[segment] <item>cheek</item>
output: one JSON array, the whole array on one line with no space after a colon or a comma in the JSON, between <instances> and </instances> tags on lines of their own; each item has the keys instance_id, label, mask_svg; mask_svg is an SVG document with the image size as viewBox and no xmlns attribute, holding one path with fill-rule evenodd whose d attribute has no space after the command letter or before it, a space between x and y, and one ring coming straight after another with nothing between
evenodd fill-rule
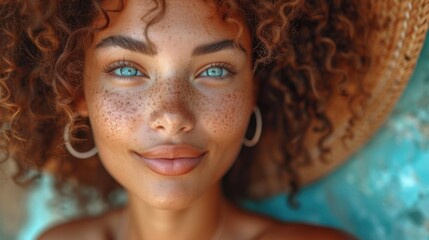
<instances>
[{"instance_id":1,"label":"cheek","mask_svg":"<svg viewBox=\"0 0 429 240\"><path fill-rule=\"evenodd\" d=\"M249 113L250 113L252 106L251 96L242 90L235 90L226 94L221 97L211 101L209 105L208 114L203 115L203 122L207 122L213 134L219 138L223 139L228 142L238 140L236 139L241 139L247 127ZM230 139L230 141L226 140Z\"/></svg>"},{"instance_id":2,"label":"cheek","mask_svg":"<svg viewBox=\"0 0 429 240\"><path fill-rule=\"evenodd\" d=\"M101 88L97 88L89 95L92 96L88 99L89 104L91 123L97 137L98 136L102 136L108 139L113 138L120 138L133 130L133 123L136 123L140 117L138 111L139 108L142 103L136 101L133 95Z\"/></svg>"}]
</instances>

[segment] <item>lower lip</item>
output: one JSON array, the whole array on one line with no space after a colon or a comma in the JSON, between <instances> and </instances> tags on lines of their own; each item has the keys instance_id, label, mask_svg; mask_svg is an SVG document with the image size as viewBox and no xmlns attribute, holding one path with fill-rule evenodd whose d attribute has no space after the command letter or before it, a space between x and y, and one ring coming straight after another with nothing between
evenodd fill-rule
<instances>
[{"instance_id":1,"label":"lower lip","mask_svg":"<svg viewBox=\"0 0 429 240\"><path fill-rule=\"evenodd\" d=\"M199 157L187 158L163 159L156 159L146 158L138 154L136 154L140 160L142 160L149 169L156 173L160 175L167 176L178 176L183 175L188 173L197 167L201 161L205 154L203 154Z\"/></svg>"}]
</instances>

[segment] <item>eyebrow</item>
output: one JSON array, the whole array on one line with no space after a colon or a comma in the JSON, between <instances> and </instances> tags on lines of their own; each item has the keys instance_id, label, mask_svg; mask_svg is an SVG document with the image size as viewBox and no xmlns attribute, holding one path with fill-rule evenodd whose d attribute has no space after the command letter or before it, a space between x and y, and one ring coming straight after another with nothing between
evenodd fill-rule
<instances>
[{"instance_id":1,"label":"eyebrow","mask_svg":"<svg viewBox=\"0 0 429 240\"><path fill-rule=\"evenodd\" d=\"M96 49L106 48L111 47L118 47L143 54L152 56L157 54L157 50L150 47L143 41L126 36L120 35L114 35L103 39L96 45ZM231 49L238 49L246 54L247 52L243 46L235 41L227 39L228 40L223 40L201 45L194 48L192 52L192 56L198 56L217 52L222 50Z\"/></svg>"},{"instance_id":2,"label":"eyebrow","mask_svg":"<svg viewBox=\"0 0 429 240\"><path fill-rule=\"evenodd\" d=\"M244 47L240 44L233 40L222 40L215 42L201 45L196 47L192 52L192 56L203 55L212 53L227 49L238 49L245 53L246 53L246 51Z\"/></svg>"},{"instance_id":3,"label":"eyebrow","mask_svg":"<svg viewBox=\"0 0 429 240\"><path fill-rule=\"evenodd\" d=\"M96 49L112 47L118 47L126 49L132 51L141 53L147 55L152 55L150 56L156 55L156 49L154 49L150 47L144 42L130 37L119 35L114 35L106 38L102 40L96 45Z\"/></svg>"}]
</instances>

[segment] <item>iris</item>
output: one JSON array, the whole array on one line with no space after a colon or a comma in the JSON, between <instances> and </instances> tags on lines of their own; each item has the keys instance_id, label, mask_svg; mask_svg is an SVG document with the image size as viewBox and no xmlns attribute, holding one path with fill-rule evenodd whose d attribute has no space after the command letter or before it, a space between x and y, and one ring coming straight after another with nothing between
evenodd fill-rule
<instances>
[{"instance_id":1,"label":"iris","mask_svg":"<svg viewBox=\"0 0 429 240\"><path fill-rule=\"evenodd\" d=\"M209 68L202 73L202 77L215 77L213 78L225 77L228 72L226 69L219 67L213 67Z\"/></svg>"},{"instance_id":2,"label":"iris","mask_svg":"<svg viewBox=\"0 0 429 240\"><path fill-rule=\"evenodd\" d=\"M141 75L141 74L136 68L130 67L121 67L123 68L118 68L113 71L114 73L115 74L122 77L132 77Z\"/></svg>"}]
</instances>

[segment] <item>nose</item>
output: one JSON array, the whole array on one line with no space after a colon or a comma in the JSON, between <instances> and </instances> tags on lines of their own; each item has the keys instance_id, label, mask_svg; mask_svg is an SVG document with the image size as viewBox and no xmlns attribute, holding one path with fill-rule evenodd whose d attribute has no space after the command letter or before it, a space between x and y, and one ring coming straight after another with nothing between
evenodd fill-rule
<instances>
[{"instance_id":1,"label":"nose","mask_svg":"<svg viewBox=\"0 0 429 240\"><path fill-rule=\"evenodd\" d=\"M182 112L178 112L166 111L161 110L159 111L153 112L151 117L150 126L153 130L164 133L170 136L173 136L181 133L185 133L190 131L193 129L193 125L192 121L187 113Z\"/></svg>"},{"instance_id":2,"label":"nose","mask_svg":"<svg viewBox=\"0 0 429 240\"><path fill-rule=\"evenodd\" d=\"M190 131L194 128L195 120L194 115L191 110L188 102L185 95L181 93L184 91L178 86L174 84L170 84L162 89L158 89L158 101L152 104L153 107L151 111L150 116L149 124L151 128L156 131L167 135L172 136L185 133Z\"/></svg>"}]
</instances>

